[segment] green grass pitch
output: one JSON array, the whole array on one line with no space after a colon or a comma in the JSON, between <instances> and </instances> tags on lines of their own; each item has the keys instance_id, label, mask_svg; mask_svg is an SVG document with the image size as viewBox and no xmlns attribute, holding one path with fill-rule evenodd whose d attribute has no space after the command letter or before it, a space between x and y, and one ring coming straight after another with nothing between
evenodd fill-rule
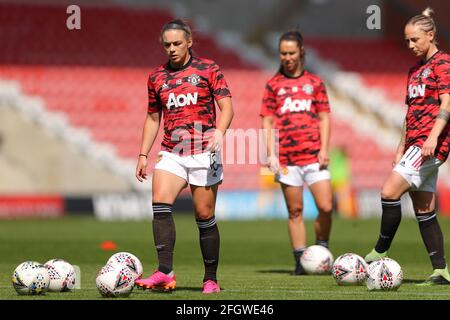
<instances>
[{"instance_id":1,"label":"green grass pitch","mask_svg":"<svg viewBox=\"0 0 450 320\"><path fill-rule=\"evenodd\" d=\"M246 299L252 300L273 299L287 300L360 299L380 300L431 299L450 299L449 286L419 288L415 283L426 278L431 272L431 266L419 233L417 222L413 219L403 219L396 238L390 251L390 256L399 262L403 269L405 280L397 292L369 292L365 286L353 287L338 287L331 275L317 276L291 276L293 260L288 238L286 221L281 220L235 221L218 221L221 234L221 253L218 277L223 290L219 295L203 295L200 288L203 275L203 267L198 240L198 232L193 215L175 215L177 239L174 257L174 267L177 277L177 290L171 293L158 293L135 288L127 299L167 300ZM61 219L41 220L22 220L0 221L0 299L33 299L37 300L56 299L102 299L95 285L96 274L114 252L128 251L141 258L145 277L156 267L156 255L154 247L150 221L132 222L100 222L91 217L66 217ZM57 256L81 267L81 289L65 293L48 293L43 296L19 296L12 287L11 278L13 271L18 264L27 260L34 260L42 263ZM373 246L379 231L379 220L350 220L335 218L333 224L331 243L331 250L335 258L346 252L354 252L361 255L366 254ZM447 253L450 248L450 220L441 218L441 226L446 239ZM104 251L100 249L100 242L110 239L119 245L116 251ZM313 221L307 221L309 244L313 242Z\"/></svg>"}]
</instances>

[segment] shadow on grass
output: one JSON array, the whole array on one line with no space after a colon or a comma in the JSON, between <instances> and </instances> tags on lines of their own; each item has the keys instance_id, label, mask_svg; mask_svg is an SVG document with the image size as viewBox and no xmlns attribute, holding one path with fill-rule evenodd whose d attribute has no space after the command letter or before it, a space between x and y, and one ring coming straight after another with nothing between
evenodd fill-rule
<instances>
[{"instance_id":1,"label":"shadow on grass","mask_svg":"<svg viewBox=\"0 0 450 320\"><path fill-rule=\"evenodd\" d=\"M165 294L170 294L177 291L185 291L198 292L202 292L202 288L200 287L180 287L178 285L174 291L167 291L156 289L147 289L145 290L141 289L133 290L134 293L146 293Z\"/></svg>"},{"instance_id":2,"label":"shadow on grass","mask_svg":"<svg viewBox=\"0 0 450 320\"><path fill-rule=\"evenodd\" d=\"M423 278L422 280L412 279L403 279L403 281L401 282L406 283L411 283L416 284L424 282Z\"/></svg>"},{"instance_id":3,"label":"shadow on grass","mask_svg":"<svg viewBox=\"0 0 450 320\"><path fill-rule=\"evenodd\" d=\"M202 288L200 287L177 287L176 290L179 291L187 291L198 292L202 292Z\"/></svg>"},{"instance_id":4,"label":"shadow on grass","mask_svg":"<svg viewBox=\"0 0 450 320\"><path fill-rule=\"evenodd\" d=\"M258 273L266 273L283 274L292 274L293 272L292 270L280 269L270 269L268 270L257 270Z\"/></svg>"}]
</instances>

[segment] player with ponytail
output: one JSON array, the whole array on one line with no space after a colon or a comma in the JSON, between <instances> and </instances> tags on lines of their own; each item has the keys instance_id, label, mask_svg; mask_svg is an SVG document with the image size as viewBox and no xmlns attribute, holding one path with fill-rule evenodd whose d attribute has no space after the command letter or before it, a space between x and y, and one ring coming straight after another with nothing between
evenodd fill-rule
<instances>
[{"instance_id":1,"label":"player with ponytail","mask_svg":"<svg viewBox=\"0 0 450 320\"><path fill-rule=\"evenodd\" d=\"M438 175L438 168L448 159L450 143L450 126L449 122L450 108L450 55L444 52L438 48L436 26L432 16L434 11L430 8L426 8L422 13L411 18L406 24L404 31L406 44L411 51L419 60L409 71L407 83L406 102L408 108L400 141L393 164L393 169L383 186L381 192L382 214L380 233L378 240L374 248L365 258L368 263L386 256L401 220L401 212L400 197L408 191L412 201L421 235L432 264L433 272L429 278L423 284L427 285L442 284L450 284L450 275L447 268L444 251L444 238L437 218L436 207L436 186Z\"/></svg>"},{"instance_id":2,"label":"player with ponytail","mask_svg":"<svg viewBox=\"0 0 450 320\"><path fill-rule=\"evenodd\" d=\"M329 158L330 121L329 115L330 111L325 85L319 77L305 70L305 50L303 44L303 37L299 31L293 30L285 33L280 37L279 46L280 68L274 77L267 82L260 113L262 124L266 137L269 166L280 185L284 195L289 216L288 223L288 229L296 265L293 274L298 276L306 273L299 261L307 245L306 229L303 218L303 184L308 185L318 209L318 215L314 225L316 244L328 247L332 220L332 192L328 168ZM279 133L279 152L277 153L272 129L277 129Z\"/></svg>"}]
</instances>

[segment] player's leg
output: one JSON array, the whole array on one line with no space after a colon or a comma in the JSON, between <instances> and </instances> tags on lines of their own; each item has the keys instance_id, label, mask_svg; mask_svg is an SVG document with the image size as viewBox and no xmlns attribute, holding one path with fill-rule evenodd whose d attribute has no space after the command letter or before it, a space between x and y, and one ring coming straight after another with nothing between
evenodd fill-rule
<instances>
[{"instance_id":1,"label":"player's leg","mask_svg":"<svg viewBox=\"0 0 450 320\"><path fill-rule=\"evenodd\" d=\"M199 241L204 264L205 271L203 281L203 293L213 293L220 292L220 288L217 279L217 271L219 259L220 243L220 236L218 227L215 218L215 206L219 182L217 184L209 186L202 186L190 185L191 189L196 222L199 230Z\"/></svg>"},{"instance_id":2,"label":"player's leg","mask_svg":"<svg viewBox=\"0 0 450 320\"><path fill-rule=\"evenodd\" d=\"M159 265L157 270L148 278L135 280L136 285L145 289L156 288L160 287L166 290L173 290L176 285L175 276L173 272L173 253L175 244L176 234L175 226L172 213L172 206L176 198L180 192L186 185L186 180L182 177L185 173L183 167L171 159L166 158L157 163L152 179L152 197L153 219L152 224L154 241L157 253Z\"/></svg>"},{"instance_id":3,"label":"player's leg","mask_svg":"<svg viewBox=\"0 0 450 320\"><path fill-rule=\"evenodd\" d=\"M318 216L314 224L316 237L316 244L324 246L328 248L331 229L332 223L332 213L333 209L332 194L331 184L329 179L318 181L309 186L309 188L314 198L318 211Z\"/></svg>"},{"instance_id":4,"label":"player's leg","mask_svg":"<svg viewBox=\"0 0 450 320\"><path fill-rule=\"evenodd\" d=\"M444 249L444 239L437 217L435 210L436 197L434 192L420 191L409 192L412 200L421 235L427 251L429 255L433 269L433 273L422 285L450 284L450 275L447 268Z\"/></svg>"},{"instance_id":5,"label":"player's leg","mask_svg":"<svg viewBox=\"0 0 450 320\"><path fill-rule=\"evenodd\" d=\"M410 189L411 185L402 175L395 171L392 171L385 182L382 187L381 194L382 216L379 237L374 249L364 258L369 263L387 256L387 252L390 247L399 225L401 221L401 203L400 199L402 195Z\"/></svg>"},{"instance_id":6,"label":"player's leg","mask_svg":"<svg viewBox=\"0 0 450 320\"><path fill-rule=\"evenodd\" d=\"M153 232L155 244L158 254L159 265L158 270L166 274L172 271L173 254L174 244L175 246L176 233L172 210L173 203L180 192L186 185L186 181L182 178L164 170L155 170L153 176L152 191L153 221Z\"/></svg>"},{"instance_id":7,"label":"player's leg","mask_svg":"<svg viewBox=\"0 0 450 320\"><path fill-rule=\"evenodd\" d=\"M199 231L199 238L200 246L203 258L205 271L203 281L203 293L217 293L221 291L217 281L217 271L219 259L220 243L220 236L218 227L215 218L215 207L218 189L223 179L223 167L221 163L220 153L215 153L208 152L192 156L192 166L189 170L188 175L188 180L191 189L194 209L197 224Z\"/></svg>"},{"instance_id":8,"label":"player's leg","mask_svg":"<svg viewBox=\"0 0 450 320\"><path fill-rule=\"evenodd\" d=\"M321 245L328 248L329 244L329 238L331 229L332 221L333 200L332 198L331 177L329 171L326 169L320 169L319 163L314 163L301 167L301 173L311 192L318 210L318 216L314 224L316 239L316 245Z\"/></svg>"},{"instance_id":9,"label":"player's leg","mask_svg":"<svg viewBox=\"0 0 450 320\"><path fill-rule=\"evenodd\" d=\"M306 248L306 230L303 218L303 186L293 186L281 183L282 190L285 200L289 216L288 219L288 231L295 261L295 268L293 274L296 275L306 274L300 263L301 256Z\"/></svg>"}]
</instances>

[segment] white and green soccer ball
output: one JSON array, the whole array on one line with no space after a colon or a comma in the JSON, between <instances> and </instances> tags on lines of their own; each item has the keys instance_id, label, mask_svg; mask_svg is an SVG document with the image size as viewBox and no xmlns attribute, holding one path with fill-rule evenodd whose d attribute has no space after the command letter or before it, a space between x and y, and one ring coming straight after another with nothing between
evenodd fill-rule
<instances>
[{"instance_id":1,"label":"white and green soccer ball","mask_svg":"<svg viewBox=\"0 0 450 320\"><path fill-rule=\"evenodd\" d=\"M123 264L129 267L132 272L135 273L137 279L141 278L143 273L143 267L141 261L134 255L128 252L119 252L114 254L109 258L109 259L107 263L116 262L120 264Z\"/></svg>"},{"instance_id":2,"label":"white and green soccer ball","mask_svg":"<svg viewBox=\"0 0 450 320\"><path fill-rule=\"evenodd\" d=\"M368 266L364 259L360 256L354 253L345 253L337 258L334 262L331 273L333 277L338 285L360 285L365 283L367 278L367 272Z\"/></svg>"},{"instance_id":3,"label":"white and green soccer ball","mask_svg":"<svg viewBox=\"0 0 450 320\"><path fill-rule=\"evenodd\" d=\"M49 291L54 292L63 292L72 290L75 286L76 280L76 273L74 267L69 263L65 260L56 258L48 261L44 264L48 271L50 279Z\"/></svg>"},{"instance_id":4,"label":"white and green soccer ball","mask_svg":"<svg viewBox=\"0 0 450 320\"><path fill-rule=\"evenodd\" d=\"M96 285L100 293L104 297L127 297L132 291L134 287L134 283L136 279L135 273L126 265L115 262L111 262L102 267L97 276L96 281Z\"/></svg>"},{"instance_id":5,"label":"white and green soccer ball","mask_svg":"<svg viewBox=\"0 0 450 320\"><path fill-rule=\"evenodd\" d=\"M334 258L330 250L323 246L317 245L312 245L307 248L303 253L300 259L300 262L304 269L307 274L326 274L330 273L333 263Z\"/></svg>"},{"instance_id":6,"label":"white and green soccer ball","mask_svg":"<svg viewBox=\"0 0 450 320\"><path fill-rule=\"evenodd\" d=\"M27 261L20 264L14 271L12 278L12 283L14 288L19 295L39 295L44 294L48 291L50 283L50 277L46 267L39 262L31 261Z\"/></svg>"},{"instance_id":7,"label":"white and green soccer ball","mask_svg":"<svg viewBox=\"0 0 450 320\"><path fill-rule=\"evenodd\" d=\"M369 265L368 269L367 288L370 290L397 290L402 283L403 279L403 272L400 265L394 260L390 258L383 258L373 262Z\"/></svg>"}]
</instances>

